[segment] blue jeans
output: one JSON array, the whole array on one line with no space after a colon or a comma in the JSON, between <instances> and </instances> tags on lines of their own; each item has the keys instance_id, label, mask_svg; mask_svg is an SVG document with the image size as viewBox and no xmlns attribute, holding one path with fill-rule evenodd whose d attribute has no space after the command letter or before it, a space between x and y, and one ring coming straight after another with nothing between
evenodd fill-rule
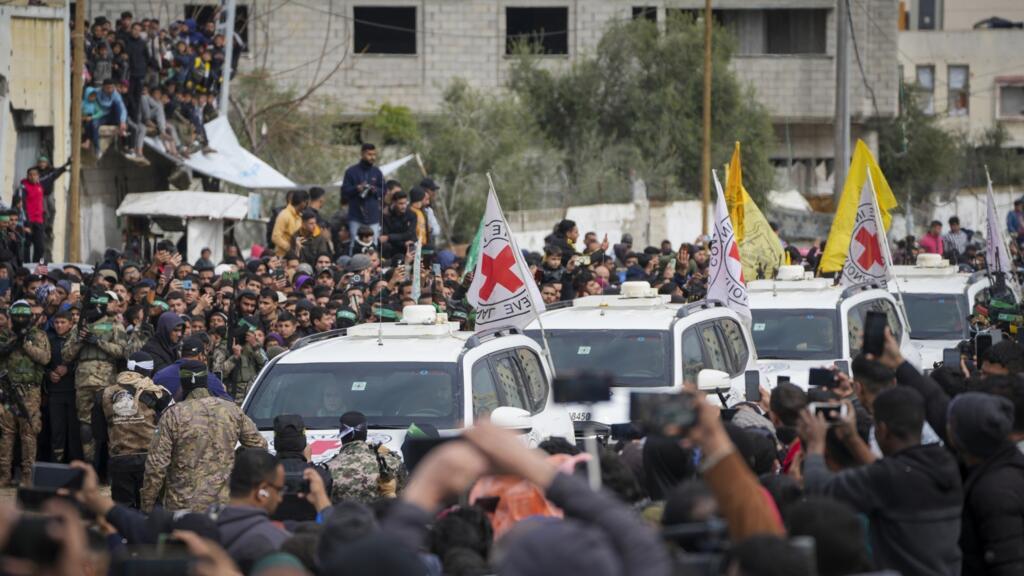
<instances>
[{"instance_id":1,"label":"blue jeans","mask_svg":"<svg viewBox=\"0 0 1024 576\"><path fill-rule=\"evenodd\" d=\"M349 223L350 238L355 240L358 236L358 229L363 226L369 226L373 231L375 244L378 240L381 233L381 224L365 224L354 220L350 220ZM351 247L349 255L351 256Z\"/></svg>"},{"instance_id":2,"label":"blue jeans","mask_svg":"<svg viewBox=\"0 0 1024 576\"><path fill-rule=\"evenodd\" d=\"M100 135L99 130L100 126L109 125L120 126L121 107L115 100L112 104L107 114L101 117L93 117L86 125L93 148L93 153L98 155L100 151Z\"/></svg>"}]
</instances>

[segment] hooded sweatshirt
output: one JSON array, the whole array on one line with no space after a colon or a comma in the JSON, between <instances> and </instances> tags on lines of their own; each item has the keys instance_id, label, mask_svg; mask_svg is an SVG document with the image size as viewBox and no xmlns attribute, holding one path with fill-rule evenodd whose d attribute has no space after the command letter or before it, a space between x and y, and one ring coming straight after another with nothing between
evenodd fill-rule
<instances>
[{"instance_id":1,"label":"hooded sweatshirt","mask_svg":"<svg viewBox=\"0 0 1024 576\"><path fill-rule=\"evenodd\" d=\"M219 512L217 520L222 545L235 562L246 572L250 569L255 561L272 551L278 550L283 542L292 536L291 534L271 521L265 510L254 506L229 505Z\"/></svg>"},{"instance_id":2,"label":"hooded sweatshirt","mask_svg":"<svg viewBox=\"0 0 1024 576\"><path fill-rule=\"evenodd\" d=\"M963 493L957 462L945 447L934 444L915 446L885 457L871 464L833 474L827 469L823 456L816 454L807 455L804 474L806 493L825 495L846 503L867 516L870 522L871 543L878 567L908 574L958 576L961 572L961 552L959 547L961 506Z\"/></svg>"},{"instance_id":3,"label":"hooded sweatshirt","mask_svg":"<svg viewBox=\"0 0 1024 576\"><path fill-rule=\"evenodd\" d=\"M159 318L155 334L143 346L142 351L150 354L154 360L153 374L155 374L178 359L179 355L179 348L177 344L172 343L170 333L185 323L176 313L168 311L163 313Z\"/></svg>"}]
</instances>

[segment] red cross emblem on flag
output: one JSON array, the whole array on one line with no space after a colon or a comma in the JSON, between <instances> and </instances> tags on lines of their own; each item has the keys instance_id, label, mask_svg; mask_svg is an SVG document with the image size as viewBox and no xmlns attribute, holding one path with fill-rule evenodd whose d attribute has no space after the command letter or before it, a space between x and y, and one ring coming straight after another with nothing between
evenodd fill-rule
<instances>
[{"instance_id":1,"label":"red cross emblem on flag","mask_svg":"<svg viewBox=\"0 0 1024 576\"><path fill-rule=\"evenodd\" d=\"M741 264L742 265L741 259L737 244L733 242L730 247L728 254L729 258ZM740 268L740 277L739 279L741 283L745 284L745 280L743 275L742 268Z\"/></svg>"},{"instance_id":2,"label":"red cross emblem on flag","mask_svg":"<svg viewBox=\"0 0 1024 576\"><path fill-rule=\"evenodd\" d=\"M481 272L484 277L485 281L479 292L481 300L488 301L496 286L500 285L510 292L514 292L523 286L523 280L515 273L516 261L515 256L509 246L505 246L494 258L484 252L482 257Z\"/></svg>"},{"instance_id":3,"label":"red cross emblem on flag","mask_svg":"<svg viewBox=\"0 0 1024 576\"><path fill-rule=\"evenodd\" d=\"M861 227L857 232L855 238L858 243L864 248L857 260L858 265L865 271L869 270L876 264L884 267L884 262L881 251L879 247L877 234L873 234L865 227Z\"/></svg>"}]
</instances>

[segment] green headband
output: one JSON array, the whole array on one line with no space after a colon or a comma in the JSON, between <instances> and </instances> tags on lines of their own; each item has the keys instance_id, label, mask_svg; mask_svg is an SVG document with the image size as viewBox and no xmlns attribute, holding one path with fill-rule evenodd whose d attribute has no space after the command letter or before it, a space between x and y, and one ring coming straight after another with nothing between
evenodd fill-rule
<instances>
[{"instance_id":1,"label":"green headband","mask_svg":"<svg viewBox=\"0 0 1024 576\"><path fill-rule=\"evenodd\" d=\"M355 313L349 310L338 310L336 314L336 319L345 319L350 320L354 322L357 320Z\"/></svg>"},{"instance_id":2,"label":"green headband","mask_svg":"<svg viewBox=\"0 0 1024 576\"><path fill-rule=\"evenodd\" d=\"M376 307L374 309L374 313L377 317L382 319L397 320L400 318L397 312L388 308Z\"/></svg>"}]
</instances>

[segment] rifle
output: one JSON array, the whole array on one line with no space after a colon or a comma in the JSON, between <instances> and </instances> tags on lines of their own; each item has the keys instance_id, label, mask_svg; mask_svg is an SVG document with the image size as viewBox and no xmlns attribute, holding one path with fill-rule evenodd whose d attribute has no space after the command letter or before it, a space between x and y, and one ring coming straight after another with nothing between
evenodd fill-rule
<instances>
[{"instance_id":1,"label":"rifle","mask_svg":"<svg viewBox=\"0 0 1024 576\"><path fill-rule=\"evenodd\" d=\"M232 299L227 322L227 350L229 355L233 355L233 348L238 339L237 337L238 295L238 284L240 277L239 272L227 272L221 276L222 281L227 276L232 282ZM237 392L237 382L233 381L229 393L235 399ZM220 377L224 380L229 379L230 374L225 374ZM240 358L232 372L239 369Z\"/></svg>"},{"instance_id":2,"label":"rifle","mask_svg":"<svg viewBox=\"0 0 1024 576\"><path fill-rule=\"evenodd\" d=\"M0 402L9 408L15 417L25 419L29 419L29 412L26 407L20 391L10 380L7 371L4 370L0 372Z\"/></svg>"}]
</instances>

